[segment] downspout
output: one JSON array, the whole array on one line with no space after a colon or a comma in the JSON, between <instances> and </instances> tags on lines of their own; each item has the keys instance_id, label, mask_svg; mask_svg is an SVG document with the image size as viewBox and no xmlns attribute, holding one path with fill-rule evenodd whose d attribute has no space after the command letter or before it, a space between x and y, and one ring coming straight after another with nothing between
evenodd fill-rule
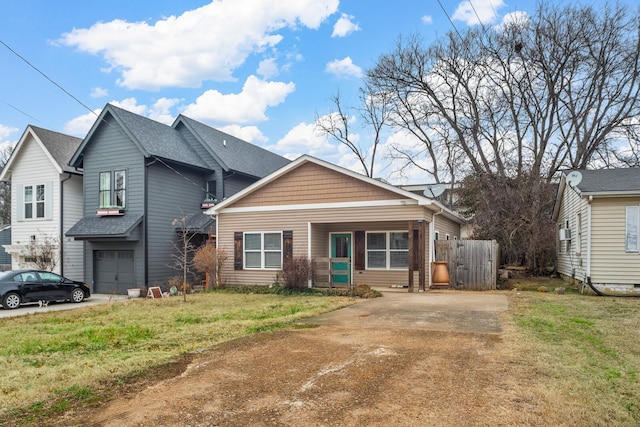
<instances>
[{"instance_id":1,"label":"downspout","mask_svg":"<svg viewBox=\"0 0 640 427\"><path fill-rule=\"evenodd\" d=\"M312 246L312 240L311 242L312 236L312 226L311 222L308 222L307 229L307 258L310 262L314 262L312 260L312 254L311 250ZM312 288L313 286L313 278L309 276L308 281L308 288Z\"/></svg>"},{"instance_id":2,"label":"downspout","mask_svg":"<svg viewBox=\"0 0 640 427\"><path fill-rule=\"evenodd\" d=\"M445 208L441 208L439 212L433 213L431 221L429 225L429 242L430 240L429 248L430 246L428 266L429 270L429 288L433 287L432 286L432 280L431 267L432 263L435 259L435 241L433 238L435 235L435 217L443 213Z\"/></svg>"},{"instance_id":3,"label":"downspout","mask_svg":"<svg viewBox=\"0 0 640 427\"><path fill-rule=\"evenodd\" d=\"M60 181L60 235L60 246L59 250L60 256L60 275L64 277L64 187L63 183L71 179L73 175L71 173L67 173L68 176Z\"/></svg>"}]
</instances>

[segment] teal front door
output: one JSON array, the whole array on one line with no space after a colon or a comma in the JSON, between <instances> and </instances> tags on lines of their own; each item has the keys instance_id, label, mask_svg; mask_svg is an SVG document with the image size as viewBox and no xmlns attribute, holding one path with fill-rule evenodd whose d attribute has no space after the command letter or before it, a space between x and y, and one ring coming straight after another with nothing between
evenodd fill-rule
<instances>
[{"instance_id":1,"label":"teal front door","mask_svg":"<svg viewBox=\"0 0 640 427\"><path fill-rule=\"evenodd\" d=\"M331 235L331 249L330 258L343 258L348 259L348 262L341 261L337 262L331 261L331 282L334 284L350 284L351 270L351 233L336 233Z\"/></svg>"}]
</instances>

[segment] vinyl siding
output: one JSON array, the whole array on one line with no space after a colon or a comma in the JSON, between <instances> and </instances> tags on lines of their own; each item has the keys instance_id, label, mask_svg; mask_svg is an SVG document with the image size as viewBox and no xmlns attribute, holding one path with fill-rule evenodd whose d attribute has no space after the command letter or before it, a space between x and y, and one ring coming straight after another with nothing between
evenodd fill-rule
<instances>
[{"instance_id":1,"label":"vinyl siding","mask_svg":"<svg viewBox=\"0 0 640 427\"><path fill-rule=\"evenodd\" d=\"M592 205L592 255L591 276L594 284L624 284L629 285L640 284L640 253L631 253L625 252L625 237L626 227L625 223L626 213L626 206L640 206L640 196L631 198L594 198Z\"/></svg>"},{"instance_id":2,"label":"vinyl siding","mask_svg":"<svg viewBox=\"0 0 640 427\"><path fill-rule=\"evenodd\" d=\"M455 236L456 238L460 239L460 226L458 223L451 220L441 215L436 215L434 221L434 230L440 232L439 236L440 240L446 239L446 235L449 235L450 239L453 240Z\"/></svg>"},{"instance_id":3,"label":"vinyl siding","mask_svg":"<svg viewBox=\"0 0 640 427\"><path fill-rule=\"evenodd\" d=\"M172 256L175 252L172 242L181 242L172 221L194 212L201 213L200 205L203 200L204 190L206 184L204 176L189 169L172 166L179 174L159 163L149 166L147 175L148 183L148 208L147 212L148 222L148 284L165 283L171 276L181 276L181 272L170 267L175 263Z\"/></svg>"},{"instance_id":4,"label":"vinyl siding","mask_svg":"<svg viewBox=\"0 0 640 427\"><path fill-rule=\"evenodd\" d=\"M234 232L261 232L293 230L293 255L307 256L309 243L308 232L308 224L311 223L311 258L329 257L329 232L353 232L357 230L372 231L385 231L408 230L409 221L430 216L426 213L424 208L416 205L367 208L338 209L334 208L316 209L292 209L284 211L250 213L221 213L218 218L217 246L228 254L229 260L223 269L224 274L231 284L258 284L263 285L273 283L276 274L276 270L234 270L233 262L234 240ZM354 283L365 283L370 285L383 286L394 284L406 284L408 280L407 270L373 270L354 273ZM425 240L427 246L429 240L427 236Z\"/></svg>"},{"instance_id":5,"label":"vinyl siding","mask_svg":"<svg viewBox=\"0 0 640 427\"><path fill-rule=\"evenodd\" d=\"M62 220L63 220L63 232L67 232L82 216L83 210L83 199L82 195L83 177L78 175L72 175L69 179L63 178L66 179L62 184L63 188L62 192L64 199L63 205L64 209ZM72 237L67 237L63 234L63 253L64 259L63 268L63 272L65 276L73 280L83 280L84 276L84 270L83 255L84 245L82 241L75 241Z\"/></svg>"},{"instance_id":6,"label":"vinyl siding","mask_svg":"<svg viewBox=\"0 0 640 427\"><path fill-rule=\"evenodd\" d=\"M32 236L36 236L37 241L46 238L60 240L60 224L59 220L60 204L60 176L48 157L31 135L25 140L15 161L11 175L11 194L12 200L11 207L12 245L29 245ZM26 219L18 218L23 209L17 207L23 197L18 197L18 192L23 191L24 186L34 185L51 184L47 188L51 193L51 205L45 208L52 213L51 219ZM12 257L12 269L31 267L31 265L21 265L16 257ZM60 260L53 271L60 274Z\"/></svg>"},{"instance_id":7,"label":"vinyl siding","mask_svg":"<svg viewBox=\"0 0 640 427\"><path fill-rule=\"evenodd\" d=\"M563 192L558 217L556 223L555 237L556 243L557 269L558 273L568 278L574 278L580 281L585 281L587 273L588 219L588 206L587 201L583 199L571 188L567 186ZM559 241L559 229L565 228L568 220L572 238L570 244L566 241ZM582 220L578 226L578 213ZM578 235L581 229L581 235L579 239Z\"/></svg>"}]
</instances>

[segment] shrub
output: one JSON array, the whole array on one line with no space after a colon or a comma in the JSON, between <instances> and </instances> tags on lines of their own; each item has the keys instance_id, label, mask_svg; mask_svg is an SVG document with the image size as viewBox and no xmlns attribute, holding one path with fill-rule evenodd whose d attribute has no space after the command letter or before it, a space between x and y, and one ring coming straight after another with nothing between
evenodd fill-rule
<instances>
[{"instance_id":1,"label":"shrub","mask_svg":"<svg viewBox=\"0 0 640 427\"><path fill-rule=\"evenodd\" d=\"M300 256L295 256L284 259L283 269L279 276L283 287L289 289L302 289L308 287L308 281L311 277L312 271L312 264L306 257Z\"/></svg>"}]
</instances>

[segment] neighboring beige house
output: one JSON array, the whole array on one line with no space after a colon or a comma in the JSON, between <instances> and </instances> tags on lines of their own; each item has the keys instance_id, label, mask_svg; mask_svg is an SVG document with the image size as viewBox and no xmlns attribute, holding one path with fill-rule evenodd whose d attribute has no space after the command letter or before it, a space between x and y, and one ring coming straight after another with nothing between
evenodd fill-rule
<instances>
[{"instance_id":1,"label":"neighboring beige house","mask_svg":"<svg viewBox=\"0 0 640 427\"><path fill-rule=\"evenodd\" d=\"M53 244L55 265L53 271L75 280L83 280L82 242L78 242L64 236L65 232L82 217L82 171L69 166L68 162L80 143L81 139L56 132L29 125L22 135L0 175L0 180L11 181L11 245L4 245L6 252L12 256L12 269L33 268L33 264L30 259L34 253L28 249L33 245Z\"/></svg>"},{"instance_id":2,"label":"neighboring beige house","mask_svg":"<svg viewBox=\"0 0 640 427\"><path fill-rule=\"evenodd\" d=\"M408 285L411 269L416 290L420 284L420 273L427 277L425 284L429 284L429 263L433 258L431 240L437 229L440 236L459 239L461 219L438 202L307 155L301 157L206 211L217 219L216 235L218 248L227 252L230 260L222 271L229 284L251 284L266 285L273 284L286 256L301 256L320 263L322 259L335 258L350 259L350 267L333 274L332 281L333 285L366 284L374 286ZM324 285L318 282L308 285Z\"/></svg>"},{"instance_id":3,"label":"neighboring beige house","mask_svg":"<svg viewBox=\"0 0 640 427\"><path fill-rule=\"evenodd\" d=\"M557 270L564 278L578 282L584 285L592 285L595 292L618 293L640 292L640 168L565 171L560 181L553 213L553 219L557 226Z\"/></svg>"}]
</instances>

